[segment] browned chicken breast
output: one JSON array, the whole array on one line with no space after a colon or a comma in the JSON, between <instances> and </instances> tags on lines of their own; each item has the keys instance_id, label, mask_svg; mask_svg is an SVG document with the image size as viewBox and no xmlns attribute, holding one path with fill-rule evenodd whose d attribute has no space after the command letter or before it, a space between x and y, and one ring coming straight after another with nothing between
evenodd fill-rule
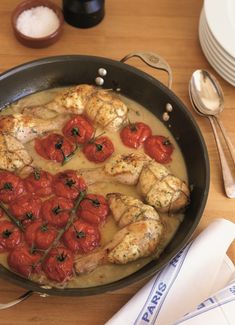
<instances>
[{"instance_id":1,"label":"browned chicken breast","mask_svg":"<svg viewBox=\"0 0 235 325\"><path fill-rule=\"evenodd\" d=\"M10 135L6 135L2 133L0 133L0 169L11 171L15 171L20 170L26 166L28 166L32 164L32 159L24 147L23 144L14 137Z\"/></svg>"},{"instance_id":2,"label":"browned chicken breast","mask_svg":"<svg viewBox=\"0 0 235 325\"><path fill-rule=\"evenodd\" d=\"M78 169L77 173L85 178L88 185L99 182L116 181L123 184L132 185L136 185L138 181L139 177L144 165L148 164L151 160L147 155L139 153L131 153L129 154L119 154L112 156L106 164L102 167L79 170Z\"/></svg>"},{"instance_id":3,"label":"browned chicken breast","mask_svg":"<svg viewBox=\"0 0 235 325\"><path fill-rule=\"evenodd\" d=\"M186 183L170 173L170 170L155 161L151 161L151 162L143 167L142 171L139 178L138 185L138 189L140 193L144 198L147 203L155 207L157 211L162 212L170 212L168 213L176 212L180 210L189 204L189 200L190 194L189 189Z\"/></svg>"},{"instance_id":4,"label":"browned chicken breast","mask_svg":"<svg viewBox=\"0 0 235 325\"><path fill-rule=\"evenodd\" d=\"M88 184L99 182L116 181L120 183L131 185L137 185L138 190L141 195L147 204L154 206L155 209L160 212L166 212L170 213L179 211L189 204L190 191L189 190L188 185L177 177L171 174L170 170L164 166L151 159L146 154L133 153L127 154L113 156L104 166L100 168L79 170L78 174L82 175L86 180Z\"/></svg>"},{"instance_id":5,"label":"browned chicken breast","mask_svg":"<svg viewBox=\"0 0 235 325\"><path fill-rule=\"evenodd\" d=\"M143 257L149 256L154 253L161 239L163 231L163 226L159 216L153 207L147 205L135 198L118 193L112 193L107 195L109 206L115 220L121 229L116 233L111 241L101 249L84 257L77 257L75 260L75 269L77 273L85 273L94 270L98 265L106 263L121 264L125 264Z\"/></svg>"},{"instance_id":6,"label":"browned chicken breast","mask_svg":"<svg viewBox=\"0 0 235 325\"><path fill-rule=\"evenodd\" d=\"M44 106L44 109L56 111L58 113L62 113L83 114L87 116L89 120L93 122L94 124L103 128L111 131L115 131L121 128L127 121L127 116L128 110L127 106L123 103L117 95L107 90L100 89L90 85L82 84L75 87L69 88L59 94L55 98L55 99Z\"/></svg>"},{"instance_id":7,"label":"browned chicken breast","mask_svg":"<svg viewBox=\"0 0 235 325\"><path fill-rule=\"evenodd\" d=\"M82 84L75 87L69 88L60 93L56 96L54 100L45 105L45 107L51 110L53 110L59 113L67 113L82 114L88 101L91 96L92 95L97 92L97 88L96 87L84 84Z\"/></svg>"},{"instance_id":8,"label":"browned chicken breast","mask_svg":"<svg viewBox=\"0 0 235 325\"><path fill-rule=\"evenodd\" d=\"M0 131L5 134L10 135L16 138L22 143L26 143L44 133L51 131L56 130L61 128L65 122L65 116L59 115L52 119L46 119L34 117L32 115L28 115L17 113L18 114L6 115L0 117Z\"/></svg>"},{"instance_id":9,"label":"browned chicken breast","mask_svg":"<svg viewBox=\"0 0 235 325\"><path fill-rule=\"evenodd\" d=\"M85 115L94 123L99 126L103 128L111 131L115 131L121 128L127 121L127 115L128 111L127 107L115 94L108 91L103 90L99 90L92 95L88 100L85 107Z\"/></svg>"},{"instance_id":10,"label":"browned chicken breast","mask_svg":"<svg viewBox=\"0 0 235 325\"><path fill-rule=\"evenodd\" d=\"M110 210L112 211L113 218L119 227L122 228L126 226L131 223L141 220L151 219L156 220L161 220L156 210L151 206L143 203L143 202L136 198L118 193L111 193L106 195L109 203Z\"/></svg>"}]
</instances>

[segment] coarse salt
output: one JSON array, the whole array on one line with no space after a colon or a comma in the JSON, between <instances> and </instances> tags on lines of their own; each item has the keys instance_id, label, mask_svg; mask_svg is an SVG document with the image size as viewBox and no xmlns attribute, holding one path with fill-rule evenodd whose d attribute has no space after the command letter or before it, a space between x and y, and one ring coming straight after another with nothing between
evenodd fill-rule
<instances>
[{"instance_id":1,"label":"coarse salt","mask_svg":"<svg viewBox=\"0 0 235 325\"><path fill-rule=\"evenodd\" d=\"M58 28L60 23L58 18L55 12L51 9L47 7L43 6L39 6L24 11L18 16L16 24L16 28L23 34L29 37L38 38L44 37L49 35L55 32Z\"/></svg>"}]
</instances>

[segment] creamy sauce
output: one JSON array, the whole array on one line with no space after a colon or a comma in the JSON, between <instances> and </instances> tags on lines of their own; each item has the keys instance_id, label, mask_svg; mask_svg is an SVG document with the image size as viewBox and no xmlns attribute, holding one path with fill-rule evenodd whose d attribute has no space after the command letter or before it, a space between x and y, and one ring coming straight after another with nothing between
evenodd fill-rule
<instances>
[{"instance_id":1,"label":"creamy sauce","mask_svg":"<svg viewBox=\"0 0 235 325\"><path fill-rule=\"evenodd\" d=\"M170 240L174 235L183 218L183 214L178 214L170 217L166 215L160 214L165 227L165 232L161 243L153 256L147 258L143 258L131 263L124 265L105 265L97 267L96 270L89 274L75 276L62 287L85 287L95 286L115 281L135 272L154 258L157 258ZM129 108L129 118L131 122L143 121L150 126L154 135L162 135L168 137L175 147L172 157L172 162L166 166L177 176L187 182L187 175L186 168L182 154L177 143L171 134L161 121L160 121L150 112L142 106L133 101L122 96L122 100L126 103ZM62 167L59 163L45 160L36 153L34 149L34 141L31 142L26 144L27 149L37 165L43 169L48 171L53 174L57 173L58 171L70 169L76 170L84 168L95 168L104 164L95 164L87 160L81 151L75 157ZM1 113L5 115L19 112L25 107L41 105L48 102L53 99L56 94L63 89L53 89L30 95L11 105L8 109ZM135 187L112 183L100 183L98 184L89 186L88 192L93 193L101 193L104 195L111 192L118 192L140 198ZM118 229L112 217L110 215L105 225L100 228L101 234L101 247L109 242ZM113 142L115 149L115 154L120 153L137 152L123 145L118 134L105 131L105 133ZM32 279L37 282L57 287L61 287L61 285L57 283L49 281L43 276L34 276ZM0 254L0 263L7 267L6 254ZM97 135L104 131L99 128L96 132ZM49 118L54 115L50 113L47 117ZM140 152L144 149L138 149Z\"/></svg>"}]
</instances>

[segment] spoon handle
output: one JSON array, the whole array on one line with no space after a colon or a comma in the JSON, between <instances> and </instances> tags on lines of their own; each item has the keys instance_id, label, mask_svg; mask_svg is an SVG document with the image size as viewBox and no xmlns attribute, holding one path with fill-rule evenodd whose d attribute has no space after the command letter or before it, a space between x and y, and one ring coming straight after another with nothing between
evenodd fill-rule
<instances>
[{"instance_id":1,"label":"spoon handle","mask_svg":"<svg viewBox=\"0 0 235 325\"><path fill-rule=\"evenodd\" d=\"M224 152L220 139L218 135L215 122L212 116L208 116L210 122L213 130L219 154L221 163L222 173L224 182L224 186L226 195L230 198L235 198L235 181L233 177L232 171L231 171Z\"/></svg>"},{"instance_id":2,"label":"spoon handle","mask_svg":"<svg viewBox=\"0 0 235 325\"><path fill-rule=\"evenodd\" d=\"M226 130L224 126L218 117L215 116L216 120L223 135L225 141L229 150L234 163L235 165L235 151L234 147Z\"/></svg>"}]
</instances>

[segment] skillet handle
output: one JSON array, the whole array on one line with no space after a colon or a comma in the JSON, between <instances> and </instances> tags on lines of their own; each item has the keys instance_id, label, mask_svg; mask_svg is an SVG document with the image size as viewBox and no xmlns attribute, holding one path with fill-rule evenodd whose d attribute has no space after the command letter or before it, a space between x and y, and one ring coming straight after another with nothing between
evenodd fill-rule
<instances>
[{"instance_id":1,"label":"skillet handle","mask_svg":"<svg viewBox=\"0 0 235 325\"><path fill-rule=\"evenodd\" d=\"M38 292L32 291L28 291L26 292L18 298L12 301L8 302L4 304L1 304L0 302L0 310L6 309L14 306L18 304L22 301L23 301L28 298L32 296L35 293L39 294L41 297L45 297L49 296L46 294L42 294Z\"/></svg>"},{"instance_id":2,"label":"skillet handle","mask_svg":"<svg viewBox=\"0 0 235 325\"><path fill-rule=\"evenodd\" d=\"M133 57L137 57L139 58L145 63L149 66L159 70L163 70L163 71L167 72L168 76L168 88L171 89L172 85L172 71L168 63L161 57L157 54L150 52L132 52L119 61L124 63L124 62Z\"/></svg>"}]
</instances>

